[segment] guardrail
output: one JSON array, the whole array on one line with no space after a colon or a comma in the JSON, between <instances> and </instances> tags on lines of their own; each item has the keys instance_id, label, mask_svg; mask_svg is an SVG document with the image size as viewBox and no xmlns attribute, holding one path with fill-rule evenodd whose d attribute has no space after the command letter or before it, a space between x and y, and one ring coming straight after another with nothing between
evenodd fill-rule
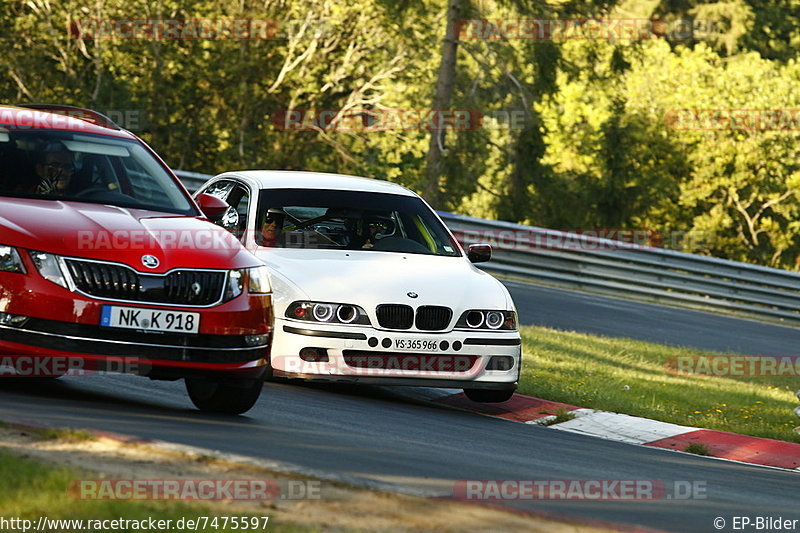
<instances>
[{"instance_id":1,"label":"guardrail","mask_svg":"<svg viewBox=\"0 0 800 533\"><path fill-rule=\"evenodd\" d=\"M800 418L800 406L797 406L793 411L795 415L799 418ZM793 432L797 434L800 434L800 426L794 428ZM800 401L800 391L797 391L796 394L797 397Z\"/></svg>"},{"instance_id":2,"label":"guardrail","mask_svg":"<svg viewBox=\"0 0 800 533\"><path fill-rule=\"evenodd\" d=\"M492 261L479 265L484 270L506 276L568 288L583 289L625 298L647 299L669 304L697 307L737 313L760 319L777 320L800 326L800 274L783 270L607 239L530 226L439 212L441 217L463 245L489 241L494 248ZM196 190L209 176L204 174L175 171L189 190Z\"/></svg>"}]
</instances>

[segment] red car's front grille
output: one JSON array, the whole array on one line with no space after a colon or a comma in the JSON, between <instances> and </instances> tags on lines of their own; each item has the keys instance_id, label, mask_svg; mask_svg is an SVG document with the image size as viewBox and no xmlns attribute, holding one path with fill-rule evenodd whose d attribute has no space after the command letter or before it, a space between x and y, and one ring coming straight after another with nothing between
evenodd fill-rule
<instances>
[{"instance_id":1,"label":"red car's front grille","mask_svg":"<svg viewBox=\"0 0 800 533\"><path fill-rule=\"evenodd\" d=\"M142 274L122 265L110 263L65 259L66 263L73 281L78 289L85 294L100 298L147 303L158 303L199 306L211 305L221 300L225 280L225 272L194 270L177 270L165 275Z\"/></svg>"}]
</instances>

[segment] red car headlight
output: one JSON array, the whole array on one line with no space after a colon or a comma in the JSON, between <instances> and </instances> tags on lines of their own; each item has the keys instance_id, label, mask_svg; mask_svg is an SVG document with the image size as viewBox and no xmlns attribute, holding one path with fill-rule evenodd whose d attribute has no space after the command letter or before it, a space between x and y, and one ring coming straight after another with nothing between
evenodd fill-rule
<instances>
[{"instance_id":1,"label":"red car headlight","mask_svg":"<svg viewBox=\"0 0 800 533\"><path fill-rule=\"evenodd\" d=\"M67 282L61 266L61 262L59 257L55 255L42 252L31 251L30 256L40 275L46 279L63 287L68 288Z\"/></svg>"},{"instance_id":2,"label":"red car headlight","mask_svg":"<svg viewBox=\"0 0 800 533\"><path fill-rule=\"evenodd\" d=\"M15 248L8 246L0 245L0 271L7 272L22 273L26 273L26 271L19 254Z\"/></svg>"}]
</instances>

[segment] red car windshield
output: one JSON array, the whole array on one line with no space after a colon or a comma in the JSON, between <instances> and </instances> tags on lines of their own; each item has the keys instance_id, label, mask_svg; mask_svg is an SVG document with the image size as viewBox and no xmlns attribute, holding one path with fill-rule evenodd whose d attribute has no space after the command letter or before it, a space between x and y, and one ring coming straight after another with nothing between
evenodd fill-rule
<instances>
[{"instance_id":1,"label":"red car windshield","mask_svg":"<svg viewBox=\"0 0 800 533\"><path fill-rule=\"evenodd\" d=\"M76 201L191 215L197 215L195 208L175 180L150 153L146 148L136 141L67 131L0 129L0 196Z\"/></svg>"}]
</instances>

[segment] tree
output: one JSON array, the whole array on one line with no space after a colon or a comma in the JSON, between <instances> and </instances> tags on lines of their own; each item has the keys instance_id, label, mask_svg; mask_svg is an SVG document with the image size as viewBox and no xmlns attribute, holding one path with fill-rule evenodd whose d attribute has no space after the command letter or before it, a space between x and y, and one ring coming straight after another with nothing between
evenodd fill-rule
<instances>
[{"instance_id":1,"label":"tree","mask_svg":"<svg viewBox=\"0 0 800 533\"><path fill-rule=\"evenodd\" d=\"M431 109L435 112L449 109L453 94L456 77L456 68L458 44L458 32L461 13L461 6L462 0L447 0L445 36L441 48L441 58L433 103ZM442 173L442 154L445 150L445 137L446 129L433 127L431 132L426 160L424 196L432 206L439 207L441 203Z\"/></svg>"}]
</instances>

